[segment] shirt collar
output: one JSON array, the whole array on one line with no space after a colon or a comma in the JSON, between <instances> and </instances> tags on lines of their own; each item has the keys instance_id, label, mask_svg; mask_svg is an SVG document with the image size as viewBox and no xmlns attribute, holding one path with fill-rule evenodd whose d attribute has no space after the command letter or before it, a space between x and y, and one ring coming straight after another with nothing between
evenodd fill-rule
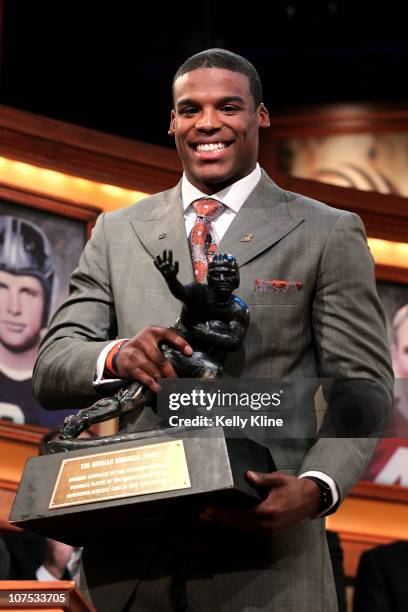
<instances>
[{"instance_id":1,"label":"shirt collar","mask_svg":"<svg viewBox=\"0 0 408 612\"><path fill-rule=\"evenodd\" d=\"M182 189L182 198L184 211L196 200L204 197L217 199L230 209L237 213L258 183L261 177L261 170L258 162L255 169L248 175L232 184L220 191L209 196L198 189L191 184L183 172L181 191Z\"/></svg>"}]
</instances>

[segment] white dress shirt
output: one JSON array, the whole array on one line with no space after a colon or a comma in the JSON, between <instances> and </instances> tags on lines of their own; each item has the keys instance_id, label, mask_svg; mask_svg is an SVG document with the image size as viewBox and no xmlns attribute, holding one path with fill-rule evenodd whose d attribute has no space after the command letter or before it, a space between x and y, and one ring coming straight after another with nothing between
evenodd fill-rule
<instances>
[{"instance_id":1,"label":"white dress shirt","mask_svg":"<svg viewBox=\"0 0 408 612\"><path fill-rule=\"evenodd\" d=\"M185 224L187 237L190 234L196 218L196 214L191 204L196 200L202 198L213 198L223 203L225 207L223 211L212 223L217 244L220 242L234 218L242 206L258 183L261 177L261 170L258 162L255 169L248 175L220 191L210 196L202 192L189 182L184 173L182 179L181 190ZM94 382L94 386L100 386L106 383L111 383L115 380L103 378L106 358L112 347L121 340L117 339L106 346L102 351L98 359L97 365L96 378ZM328 510L336 504L339 498L338 488L335 482L331 477L324 473L319 471L309 471L298 476L301 477L312 476L320 479L329 485L332 495L333 502Z\"/></svg>"},{"instance_id":2,"label":"white dress shirt","mask_svg":"<svg viewBox=\"0 0 408 612\"><path fill-rule=\"evenodd\" d=\"M181 189L186 231L188 237L189 236L196 218L196 214L191 204L196 200L202 198L210 198L215 199L223 203L225 207L223 211L212 223L217 245L221 241L229 226L240 209L258 183L261 177L261 170L258 163L254 170L248 175L220 191L210 196L202 192L190 183L183 173Z\"/></svg>"}]
</instances>

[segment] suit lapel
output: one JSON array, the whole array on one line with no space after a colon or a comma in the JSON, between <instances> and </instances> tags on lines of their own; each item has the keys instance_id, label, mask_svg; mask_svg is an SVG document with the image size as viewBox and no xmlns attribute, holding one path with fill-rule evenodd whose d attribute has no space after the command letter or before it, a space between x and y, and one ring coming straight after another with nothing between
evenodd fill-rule
<instances>
[{"instance_id":1,"label":"suit lapel","mask_svg":"<svg viewBox=\"0 0 408 612\"><path fill-rule=\"evenodd\" d=\"M305 220L299 217L293 218L290 214L283 191L263 172L261 179L236 216L218 246L218 253L229 253L235 256L240 267L279 241L291 232ZM252 234L252 238L249 242L241 240L245 234Z\"/></svg>"},{"instance_id":2,"label":"suit lapel","mask_svg":"<svg viewBox=\"0 0 408 612\"><path fill-rule=\"evenodd\" d=\"M293 218L290 214L283 191L263 172L261 179L232 222L217 249L219 253L229 253L235 256L240 266L245 264L282 239L305 220L300 217ZM190 252L186 234L181 195L181 183L174 188L148 199L134 207L130 223L146 250L154 257L165 249L172 249L174 258L179 262L179 279L184 284L193 282L194 278ZM253 234L251 241L242 241L244 234Z\"/></svg>"},{"instance_id":3,"label":"suit lapel","mask_svg":"<svg viewBox=\"0 0 408 612\"><path fill-rule=\"evenodd\" d=\"M181 195L181 187L179 183L175 188L157 195L154 199L135 206L131 222L132 227L147 251L154 257L162 254L163 249L172 250L174 259L179 262L179 279L183 284L190 283L194 280L191 257L186 234Z\"/></svg>"}]
</instances>

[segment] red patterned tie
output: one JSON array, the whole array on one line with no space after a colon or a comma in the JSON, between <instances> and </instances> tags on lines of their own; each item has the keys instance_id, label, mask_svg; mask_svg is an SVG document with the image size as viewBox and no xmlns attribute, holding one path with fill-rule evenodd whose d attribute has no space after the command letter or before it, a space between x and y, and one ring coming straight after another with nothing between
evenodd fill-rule
<instances>
[{"instance_id":1,"label":"red patterned tie","mask_svg":"<svg viewBox=\"0 0 408 612\"><path fill-rule=\"evenodd\" d=\"M196 281L202 283L205 279L207 274L208 264L213 258L217 247L214 230L212 223L222 212L224 208L223 204L215 199L207 198L202 198L193 202L192 205L196 213L196 219L189 237L189 243L193 266L194 273Z\"/></svg>"}]
</instances>

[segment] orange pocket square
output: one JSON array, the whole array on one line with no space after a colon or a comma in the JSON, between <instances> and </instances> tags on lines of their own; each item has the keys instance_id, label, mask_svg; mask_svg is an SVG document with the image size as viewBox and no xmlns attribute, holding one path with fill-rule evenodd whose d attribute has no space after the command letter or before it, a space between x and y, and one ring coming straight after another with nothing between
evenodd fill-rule
<instances>
[{"instance_id":1,"label":"orange pocket square","mask_svg":"<svg viewBox=\"0 0 408 612\"><path fill-rule=\"evenodd\" d=\"M255 280L255 292L285 292L290 293L302 291L303 287L302 282L298 281L285 280L275 279L266 279L257 277Z\"/></svg>"}]
</instances>

